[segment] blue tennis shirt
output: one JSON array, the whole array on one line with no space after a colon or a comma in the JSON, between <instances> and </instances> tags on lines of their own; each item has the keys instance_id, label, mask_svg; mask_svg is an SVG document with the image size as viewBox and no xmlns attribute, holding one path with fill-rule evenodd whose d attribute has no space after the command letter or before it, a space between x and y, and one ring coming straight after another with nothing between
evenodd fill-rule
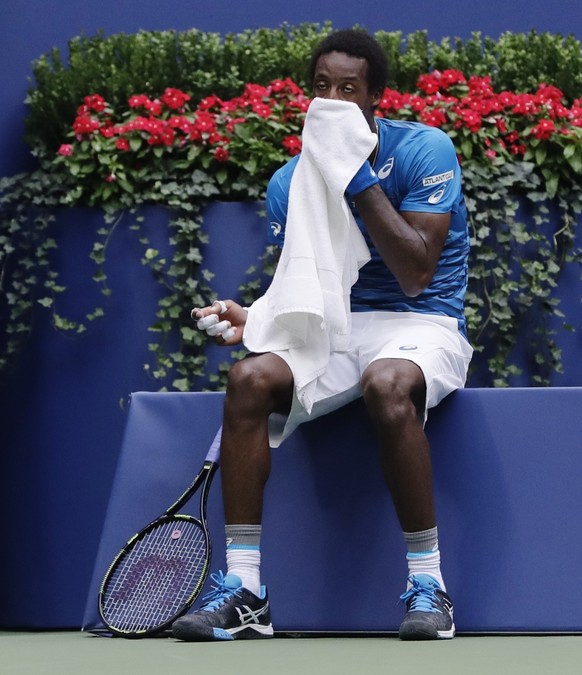
<instances>
[{"instance_id":1,"label":"blue tennis shirt","mask_svg":"<svg viewBox=\"0 0 582 675\"><path fill-rule=\"evenodd\" d=\"M428 288L416 297L407 297L375 248L353 203L351 209L370 249L371 259L360 271L358 280L351 289L351 311L408 311L449 316L457 319L461 331L466 337L466 322L464 314L464 300L468 278L469 239L466 208L461 187L461 173L453 143L442 130L419 123L378 119L379 151L373 166L383 190L397 211L436 213L451 213L450 228L433 278ZM268 185L266 203L269 222L269 242L283 246L288 204L290 182L299 157L297 155L274 174Z\"/></svg>"}]
</instances>

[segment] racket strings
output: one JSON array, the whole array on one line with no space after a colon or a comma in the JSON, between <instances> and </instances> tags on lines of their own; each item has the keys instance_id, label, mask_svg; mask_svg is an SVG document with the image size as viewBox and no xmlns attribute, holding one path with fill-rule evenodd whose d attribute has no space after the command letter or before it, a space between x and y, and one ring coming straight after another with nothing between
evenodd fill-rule
<instances>
[{"instance_id":1,"label":"racket strings","mask_svg":"<svg viewBox=\"0 0 582 675\"><path fill-rule=\"evenodd\" d=\"M191 520L174 519L157 525L143 536L119 563L114 570L103 592L102 605L103 616L109 626L122 632L135 633L154 629L172 620L188 603L203 578L207 561L207 537L199 523Z\"/></svg>"}]
</instances>

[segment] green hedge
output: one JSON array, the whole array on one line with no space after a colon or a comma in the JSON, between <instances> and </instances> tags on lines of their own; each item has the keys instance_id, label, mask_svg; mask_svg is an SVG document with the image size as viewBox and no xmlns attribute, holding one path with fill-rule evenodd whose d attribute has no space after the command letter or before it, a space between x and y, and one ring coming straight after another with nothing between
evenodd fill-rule
<instances>
[{"instance_id":1,"label":"green hedge","mask_svg":"<svg viewBox=\"0 0 582 675\"><path fill-rule=\"evenodd\" d=\"M276 78L290 77L301 86L307 87L305 66L314 44L333 29L330 24L304 24L223 35L193 29L186 31L143 31L133 34L78 36L68 42L68 56L63 56L56 47L33 62L33 78L27 99L29 113L26 122L26 140L32 148L56 150L68 130L80 101L89 93L100 93L115 108L137 92L157 97L170 85L187 92L196 100L213 93L225 99L238 95L247 82L266 84ZM561 89L569 102L582 96L582 48L576 38L532 31L527 34L505 33L495 40L475 32L469 40L445 38L439 43L429 40L424 30L405 36L400 32L378 31L375 35L386 51L390 65L388 86L405 92L414 90L418 76L434 69L457 69L468 75L490 75L495 90L509 89L518 92L534 90L539 82L550 82Z\"/></svg>"}]
</instances>

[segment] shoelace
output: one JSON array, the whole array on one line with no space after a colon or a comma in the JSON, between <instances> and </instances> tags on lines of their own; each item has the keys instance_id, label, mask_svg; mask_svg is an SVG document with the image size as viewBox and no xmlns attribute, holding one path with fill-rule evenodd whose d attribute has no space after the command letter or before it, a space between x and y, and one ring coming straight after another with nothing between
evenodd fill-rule
<instances>
[{"instance_id":1,"label":"shoelace","mask_svg":"<svg viewBox=\"0 0 582 675\"><path fill-rule=\"evenodd\" d=\"M408 611L437 612L441 612L436 603L436 596L435 591L436 587L429 582L421 583L416 577L412 576L408 578L411 586L400 598L407 606Z\"/></svg>"},{"instance_id":2,"label":"shoelace","mask_svg":"<svg viewBox=\"0 0 582 675\"><path fill-rule=\"evenodd\" d=\"M203 596L203 606L200 608L205 611L213 612L220 608L228 599L235 595L239 597L241 588L235 589L226 586L224 580L225 580L225 576L221 570L217 573L212 573L210 576L211 580L215 582L215 584L209 592Z\"/></svg>"}]
</instances>

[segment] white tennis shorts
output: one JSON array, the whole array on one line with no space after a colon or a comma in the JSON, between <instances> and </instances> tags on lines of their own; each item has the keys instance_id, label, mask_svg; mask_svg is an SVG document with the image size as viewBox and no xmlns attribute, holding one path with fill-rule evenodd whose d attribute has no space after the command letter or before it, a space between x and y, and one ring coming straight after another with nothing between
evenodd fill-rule
<instances>
[{"instance_id":1,"label":"white tennis shorts","mask_svg":"<svg viewBox=\"0 0 582 675\"><path fill-rule=\"evenodd\" d=\"M366 368L373 362L380 359L406 359L418 365L423 373L426 384L426 398L425 421L428 409L434 407L451 392L464 386L473 350L468 342L459 331L456 319L449 317L409 312L357 312L351 314L352 324L350 344L346 352L332 352L326 372L317 381L311 413L307 413L294 394L290 415L272 414L269 420L269 434L271 447L278 447L300 424L331 412L361 396L360 380ZM275 352L290 365L288 352Z\"/></svg>"}]
</instances>

